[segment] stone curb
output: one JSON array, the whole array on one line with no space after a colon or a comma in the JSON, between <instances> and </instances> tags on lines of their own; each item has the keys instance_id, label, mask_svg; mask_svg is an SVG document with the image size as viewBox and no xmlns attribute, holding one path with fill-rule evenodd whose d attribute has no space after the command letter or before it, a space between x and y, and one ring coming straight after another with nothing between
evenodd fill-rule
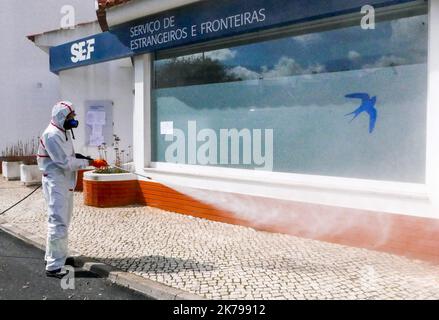
<instances>
[{"instance_id":1,"label":"stone curb","mask_svg":"<svg viewBox=\"0 0 439 320\"><path fill-rule=\"evenodd\" d=\"M104 263L96 261L90 258L85 257L70 249L70 253L74 258L75 265L109 280L113 283L141 293L151 298L158 300L207 300L200 296L175 288L126 272L122 271ZM33 234L7 222L0 217L0 229L9 234L27 243L44 251L46 239Z\"/></svg>"}]
</instances>

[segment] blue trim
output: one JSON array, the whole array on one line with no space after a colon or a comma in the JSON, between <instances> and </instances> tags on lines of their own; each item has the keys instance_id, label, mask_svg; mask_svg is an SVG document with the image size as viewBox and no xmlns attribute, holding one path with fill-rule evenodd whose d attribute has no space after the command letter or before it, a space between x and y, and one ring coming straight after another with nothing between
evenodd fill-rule
<instances>
[{"instance_id":1,"label":"blue trim","mask_svg":"<svg viewBox=\"0 0 439 320\"><path fill-rule=\"evenodd\" d=\"M136 55L224 38L289 25L302 23L358 12L365 5L371 5L377 8L413 2L417 0L245 0L223 0L221 1L204 1L155 15L139 19L114 27L109 31L58 46L50 49L50 70L55 73L68 69L94 64ZM250 23L216 32L201 34L200 25L204 22L222 18L226 19L247 12L255 14ZM144 46L137 46L146 37L180 29L186 30L187 37L159 44ZM156 21L160 21L160 28L151 34L135 35L131 37L131 28ZM164 30L163 19L175 16L175 23L174 27ZM191 29L193 25L197 25L197 36L191 36ZM74 46L76 61L72 61L72 48ZM85 42L94 40L94 44L89 45ZM245 22L251 21L248 18Z\"/></svg>"}]
</instances>

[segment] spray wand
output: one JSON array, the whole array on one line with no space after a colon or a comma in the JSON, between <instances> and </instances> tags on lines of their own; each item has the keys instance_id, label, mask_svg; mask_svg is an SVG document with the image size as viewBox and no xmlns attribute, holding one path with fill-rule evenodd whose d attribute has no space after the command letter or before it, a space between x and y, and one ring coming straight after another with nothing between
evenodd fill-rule
<instances>
[{"instance_id":1,"label":"spray wand","mask_svg":"<svg viewBox=\"0 0 439 320\"><path fill-rule=\"evenodd\" d=\"M114 165L112 165L110 166L120 170L131 173L132 174L136 175L140 177L145 178L149 180L154 180L151 177L145 176L141 174L134 172L129 171L125 169L118 167Z\"/></svg>"},{"instance_id":2,"label":"spray wand","mask_svg":"<svg viewBox=\"0 0 439 320\"><path fill-rule=\"evenodd\" d=\"M112 165L107 167L112 167L128 173L128 172L138 176L149 180L153 180L152 178L135 172L131 172L123 168L119 167L115 165ZM90 157L84 156L80 154L76 154L76 158L81 159L83 159L91 161L95 161L96 160Z\"/></svg>"}]
</instances>

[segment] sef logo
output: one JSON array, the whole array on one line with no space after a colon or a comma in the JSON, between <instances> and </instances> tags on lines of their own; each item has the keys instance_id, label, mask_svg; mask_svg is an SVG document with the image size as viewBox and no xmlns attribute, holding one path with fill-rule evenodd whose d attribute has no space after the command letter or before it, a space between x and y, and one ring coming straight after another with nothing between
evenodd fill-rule
<instances>
[{"instance_id":1,"label":"sef logo","mask_svg":"<svg viewBox=\"0 0 439 320\"><path fill-rule=\"evenodd\" d=\"M71 53L72 55L71 60L74 64L75 63L82 61L89 60L91 57L91 53L94 52L95 39L88 39L90 40L83 41L76 43L71 46Z\"/></svg>"}]
</instances>

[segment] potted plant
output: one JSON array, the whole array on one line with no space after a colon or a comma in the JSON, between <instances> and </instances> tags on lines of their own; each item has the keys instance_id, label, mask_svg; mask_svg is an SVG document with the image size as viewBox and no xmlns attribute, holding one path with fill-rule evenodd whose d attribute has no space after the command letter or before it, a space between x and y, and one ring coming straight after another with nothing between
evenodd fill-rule
<instances>
[{"instance_id":1,"label":"potted plant","mask_svg":"<svg viewBox=\"0 0 439 320\"><path fill-rule=\"evenodd\" d=\"M9 181L12 180L19 180L20 178L20 169L21 161L18 161L12 157L4 156L2 162L2 174L5 179Z\"/></svg>"},{"instance_id":2,"label":"potted plant","mask_svg":"<svg viewBox=\"0 0 439 320\"><path fill-rule=\"evenodd\" d=\"M20 179L23 184L27 186L41 183L42 173L39 169L37 164L37 160L36 156L29 156L24 158L20 167ZM32 140L33 148L31 153L36 154L38 149L38 144Z\"/></svg>"},{"instance_id":3,"label":"potted plant","mask_svg":"<svg viewBox=\"0 0 439 320\"><path fill-rule=\"evenodd\" d=\"M38 146L38 139L33 139L29 141L24 143L21 141L14 145L8 146L2 153L1 161L2 173L3 177L9 180L19 180L21 175L21 164L33 166L31 170L35 172L36 162L36 154Z\"/></svg>"},{"instance_id":4,"label":"potted plant","mask_svg":"<svg viewBox=\"0 0 439 320\"><path fill-rule=\"evenodd\" d=\"M113 207L130 205L140 203L140 188L136 176L128 171L119 168L124 166L122 160L123 154L119 150L119 146L120 138L114 134L114 142L112 146L115 153L116 167L108 167L86 172L84 174L84 204L97 207ZM107 146L104 144L98 148L100 158L106 159L107 153Z\"/></svg>"}]
</instances>

